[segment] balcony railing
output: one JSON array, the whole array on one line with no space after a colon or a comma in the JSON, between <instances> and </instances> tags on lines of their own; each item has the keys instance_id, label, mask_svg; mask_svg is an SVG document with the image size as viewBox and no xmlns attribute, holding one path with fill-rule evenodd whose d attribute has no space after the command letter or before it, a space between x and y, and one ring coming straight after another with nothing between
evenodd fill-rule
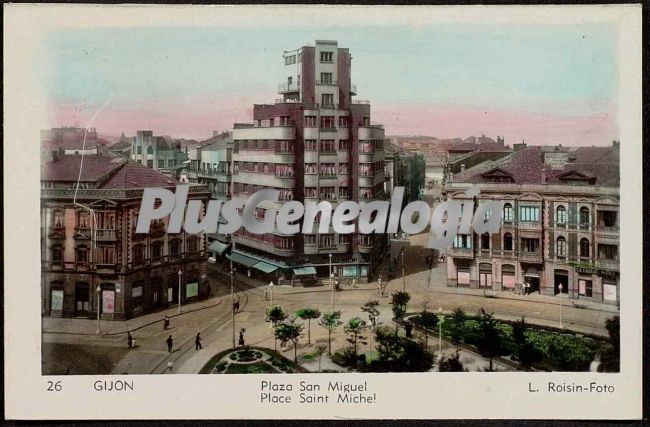
<instances>
[{"instance_id":1,"label":"balcony railing","mask_svg":"<svg viewBox=\"0 0 650 427\"><path fill-rule=\"evenodd\" d=\"M113 229L100 229L96 230L96 240L99 241L113 241L117 240L117 230Z\"/></svg>"},{"instance_id":2,"label":"balcony railing","mask_svg":"<svg viewBox=\"0 0 650 427\"><path fill-rule=\"evenodd\" d=\"M300 91L300 87L297 82L293 82L291 83L280 83L278 86L278 93L281 94L296 92Z\"/></svg>"},{"instance_id":3,"label":"balcony railing","mask_svg":"<svg viewBox=\"0 0 650 427\"><path fill-rule=\"evenodd\" d=\"M316 80L315 83L317 85L337 85L338 83L337 81L331 80Z\"/></svg>"}]
</instances>

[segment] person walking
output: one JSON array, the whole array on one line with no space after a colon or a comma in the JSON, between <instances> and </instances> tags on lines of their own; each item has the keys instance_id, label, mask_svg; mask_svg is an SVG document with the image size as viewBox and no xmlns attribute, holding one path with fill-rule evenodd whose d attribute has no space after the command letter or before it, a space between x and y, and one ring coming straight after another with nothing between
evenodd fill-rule
<instances>
[{"instance_id":1,"label":"person walking","mask_svg":"<svg viewBox=\"0 0 650 427\"><path fill-rule=\"evenodd\" d=\"M169 335L166 341L169 353L172 353L173 346L173 342L172 335Z\"/></svg>"},{"instance_id":2,"label":"person walking","mask_svg":"<svg viewBox=\"0 0 650 427\"><path fill-rule=\"evenodd\" d=\"M195 350L199 350L203 348L202 347L201 340L200 333L201 332L197 333L195 340Z\"/></svg>"},{"instance_id":3,"label":"person walking","mask_svg":"<svg viewBox=\"0 0 650 427\"><path fill-rule=\"evenodd\" d=\"M238 342L240 347L244 347L245 345L244 337L243 332L243 330L240 330L239 334L239 338Z\"/></svg>"},{"instance_id":4,"label":"person walking","mask_svg":"<svg viewBox=\"0 0 650 427\"><path fill-rule=\"evenodd\" d=\"M133 338L130 332L130 330L127 334L127 344L129 349L132 349L133 347Z\"/></svg>"},{"instance_id":5,"label":"person walking","mask_svg":"<svg viewBox=\"0 0 650 427\"><path fill-rule=\"evenodd\" d=\"M164 317L164 330L167 330L169 328L170 322L169 318L166 314Z\"/></svg>"}]
</instances>

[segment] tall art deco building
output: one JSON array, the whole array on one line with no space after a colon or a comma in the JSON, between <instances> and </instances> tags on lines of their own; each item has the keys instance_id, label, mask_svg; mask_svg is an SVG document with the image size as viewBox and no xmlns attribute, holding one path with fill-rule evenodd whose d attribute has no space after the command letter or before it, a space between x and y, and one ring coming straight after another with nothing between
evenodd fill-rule
<instances>
[{"instance_id":1,"label":"tall art deco building","mask_svg":"<svg viewBox=\"0 0 650 427\"><path fill-rule=\"evenodd\" d=\"M371 122L369 101L352 100L357 88L351 82L351 54L347 48L339 48L336 41L317 40L314 46L305 46L283 54L286 79L278 85L278 93L283 97L270 104L254 104L252 123L238 123L234 125L233 178L233 197L247 198L259 189L274 188L280 191L280 202L261 206L256 214L261 218L267 210L289 200L330 202L334 210L341 201L352 200L360 203L387 198L384 188L384 126ZM309 279L329 277L330 262L336 278L367 281L387 244L386 235L336 234L331 227L327 233L318 233L317 222L313 233L292 235L273 234L255 235L241 228L234 236L234 250L229 256L232 261L255 274L296 283Z\"/></svg>"}]
</instances>

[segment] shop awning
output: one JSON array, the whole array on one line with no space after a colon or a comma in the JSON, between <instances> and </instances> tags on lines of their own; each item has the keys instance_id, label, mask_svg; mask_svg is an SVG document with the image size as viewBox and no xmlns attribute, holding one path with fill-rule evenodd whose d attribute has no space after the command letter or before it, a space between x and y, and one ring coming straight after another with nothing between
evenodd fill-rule
<instances>
[{"instance_id":1,"label":"shop awning","mask_svg":"<svg viewBox=\"0 0 650 427\"><path fill-rule=\"evenodd\" d=\"M273 265L263 262L258 262L257 264L253 265L253 269L254 268L261 271L265 273L271 273L279 268L278 266Z\"/></svg>"},{"instance_id":2,"label":"shop awning","mask_svg":"<svg viewBox=\"0 0 650 427\"><path fill-rule=\"evenodd\" d=\"M234 252L229 255L228 256L228 260L229 259L235 263L243 265L247 267L251 267L256 264L260 262L259 261L253 258L243 255L239 253Z\"/></svg>"},{"instance_id":3,"label":"shop awning","mask_svg":"<svg viewBox=\"0 0 650 427\"><path fill-rule=\"evenodd\" d=\"M313 267L302 267L300 268L294 268L293 270L295 275L298 276L311 275L315 275L317 270Z\"/></svg>"},{"instance_id":4,"label":"shop awning","mask_svg":"<svg viewBox=\"0 0 650 427\"><path fill-rule=\"evenodd\" d=\"M214 241L209 245L208 250L214 252L215 252L220 255L222 255L224 251L228 248L228 245L219 241Z\"/></svg>"}]
</instances>

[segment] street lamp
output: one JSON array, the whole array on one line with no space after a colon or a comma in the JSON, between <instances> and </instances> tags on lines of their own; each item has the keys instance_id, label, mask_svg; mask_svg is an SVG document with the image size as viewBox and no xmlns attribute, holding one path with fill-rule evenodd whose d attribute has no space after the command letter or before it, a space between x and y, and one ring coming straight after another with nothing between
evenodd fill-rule
<instances>
[{"instance_id":1,"label":"street lamp","mask_svg":"<svg viewBox=\"0 0 650 427\"><path fill-rule=\"evenodd\" d=\"M230 262L230 275L231 295L232 317L232 344L234 350L236 348L235 335L235 315L234 292L234 269L232 265L232 259Z\"/></svg>"},{"instance_id":2,"label":"street lamp","mask_svg":"<svg viewBox=\"0 0 650 427\"><path fill-rule=\"evenodd\" d=\"M402 266L403 284L403 292L405 292L405 287L406 285L405 280L405 276L404 259L404 250L403 248L401 254L402 262Z\"/></svg>"},{"instance_id":3,"label":"street lamp","mask_svg":"<svg viewBox=\"0 0 650 427\"><path fill-rule=\"evenodd\" d=\"M445 319L442 308L440 306L438 309L438 315L439 337L439 360L442 360L442 324L444 323Z\"/></svg>"},{"instance_id":4,"label":"street lamp","mask_svg":"<svg viewBox=\"0 0 650 427\"><path fill-rule=\"evenodd\" d=\"M274 284L272 280L269 284L269 288L270 300L271 306L273 302L273 290Z\"/></svg>"},{"instance_id":5,"label":"street lamp","mask_svg":"<svg viewBox=\"0 0 650 427\"><path fill-rule=\"evenodd\" d=\"M182 272L179 268L178 275L178 314L181 314L181 284L182 276Z\"/></svg>"},{"instance_id":6,"label":"street lamp","mask_svg":"<svg viewBox=\"0 0 650 427\"><path fill-rule=\"evenodd\" d=\"M100 308L101 300L100 302L101 296L101 288L99 284L96 289L97 297L97 325L96 334L100 334L101 333L100 326Z\"/></svg>"},{"instance_id":7,"label":"street lamp","mask_svg":"<svg viewBox=\"0 0 650 427\"><path fill-rule=\"evenodd\" d=\"M558 289L559 289L560 297L560 314L559 319L560 329L563 329L562 318L562 307L563 305L562 296L561 294L563 289L563 285L561 284L559 284Z\"/></svg>"}]
</instances>

